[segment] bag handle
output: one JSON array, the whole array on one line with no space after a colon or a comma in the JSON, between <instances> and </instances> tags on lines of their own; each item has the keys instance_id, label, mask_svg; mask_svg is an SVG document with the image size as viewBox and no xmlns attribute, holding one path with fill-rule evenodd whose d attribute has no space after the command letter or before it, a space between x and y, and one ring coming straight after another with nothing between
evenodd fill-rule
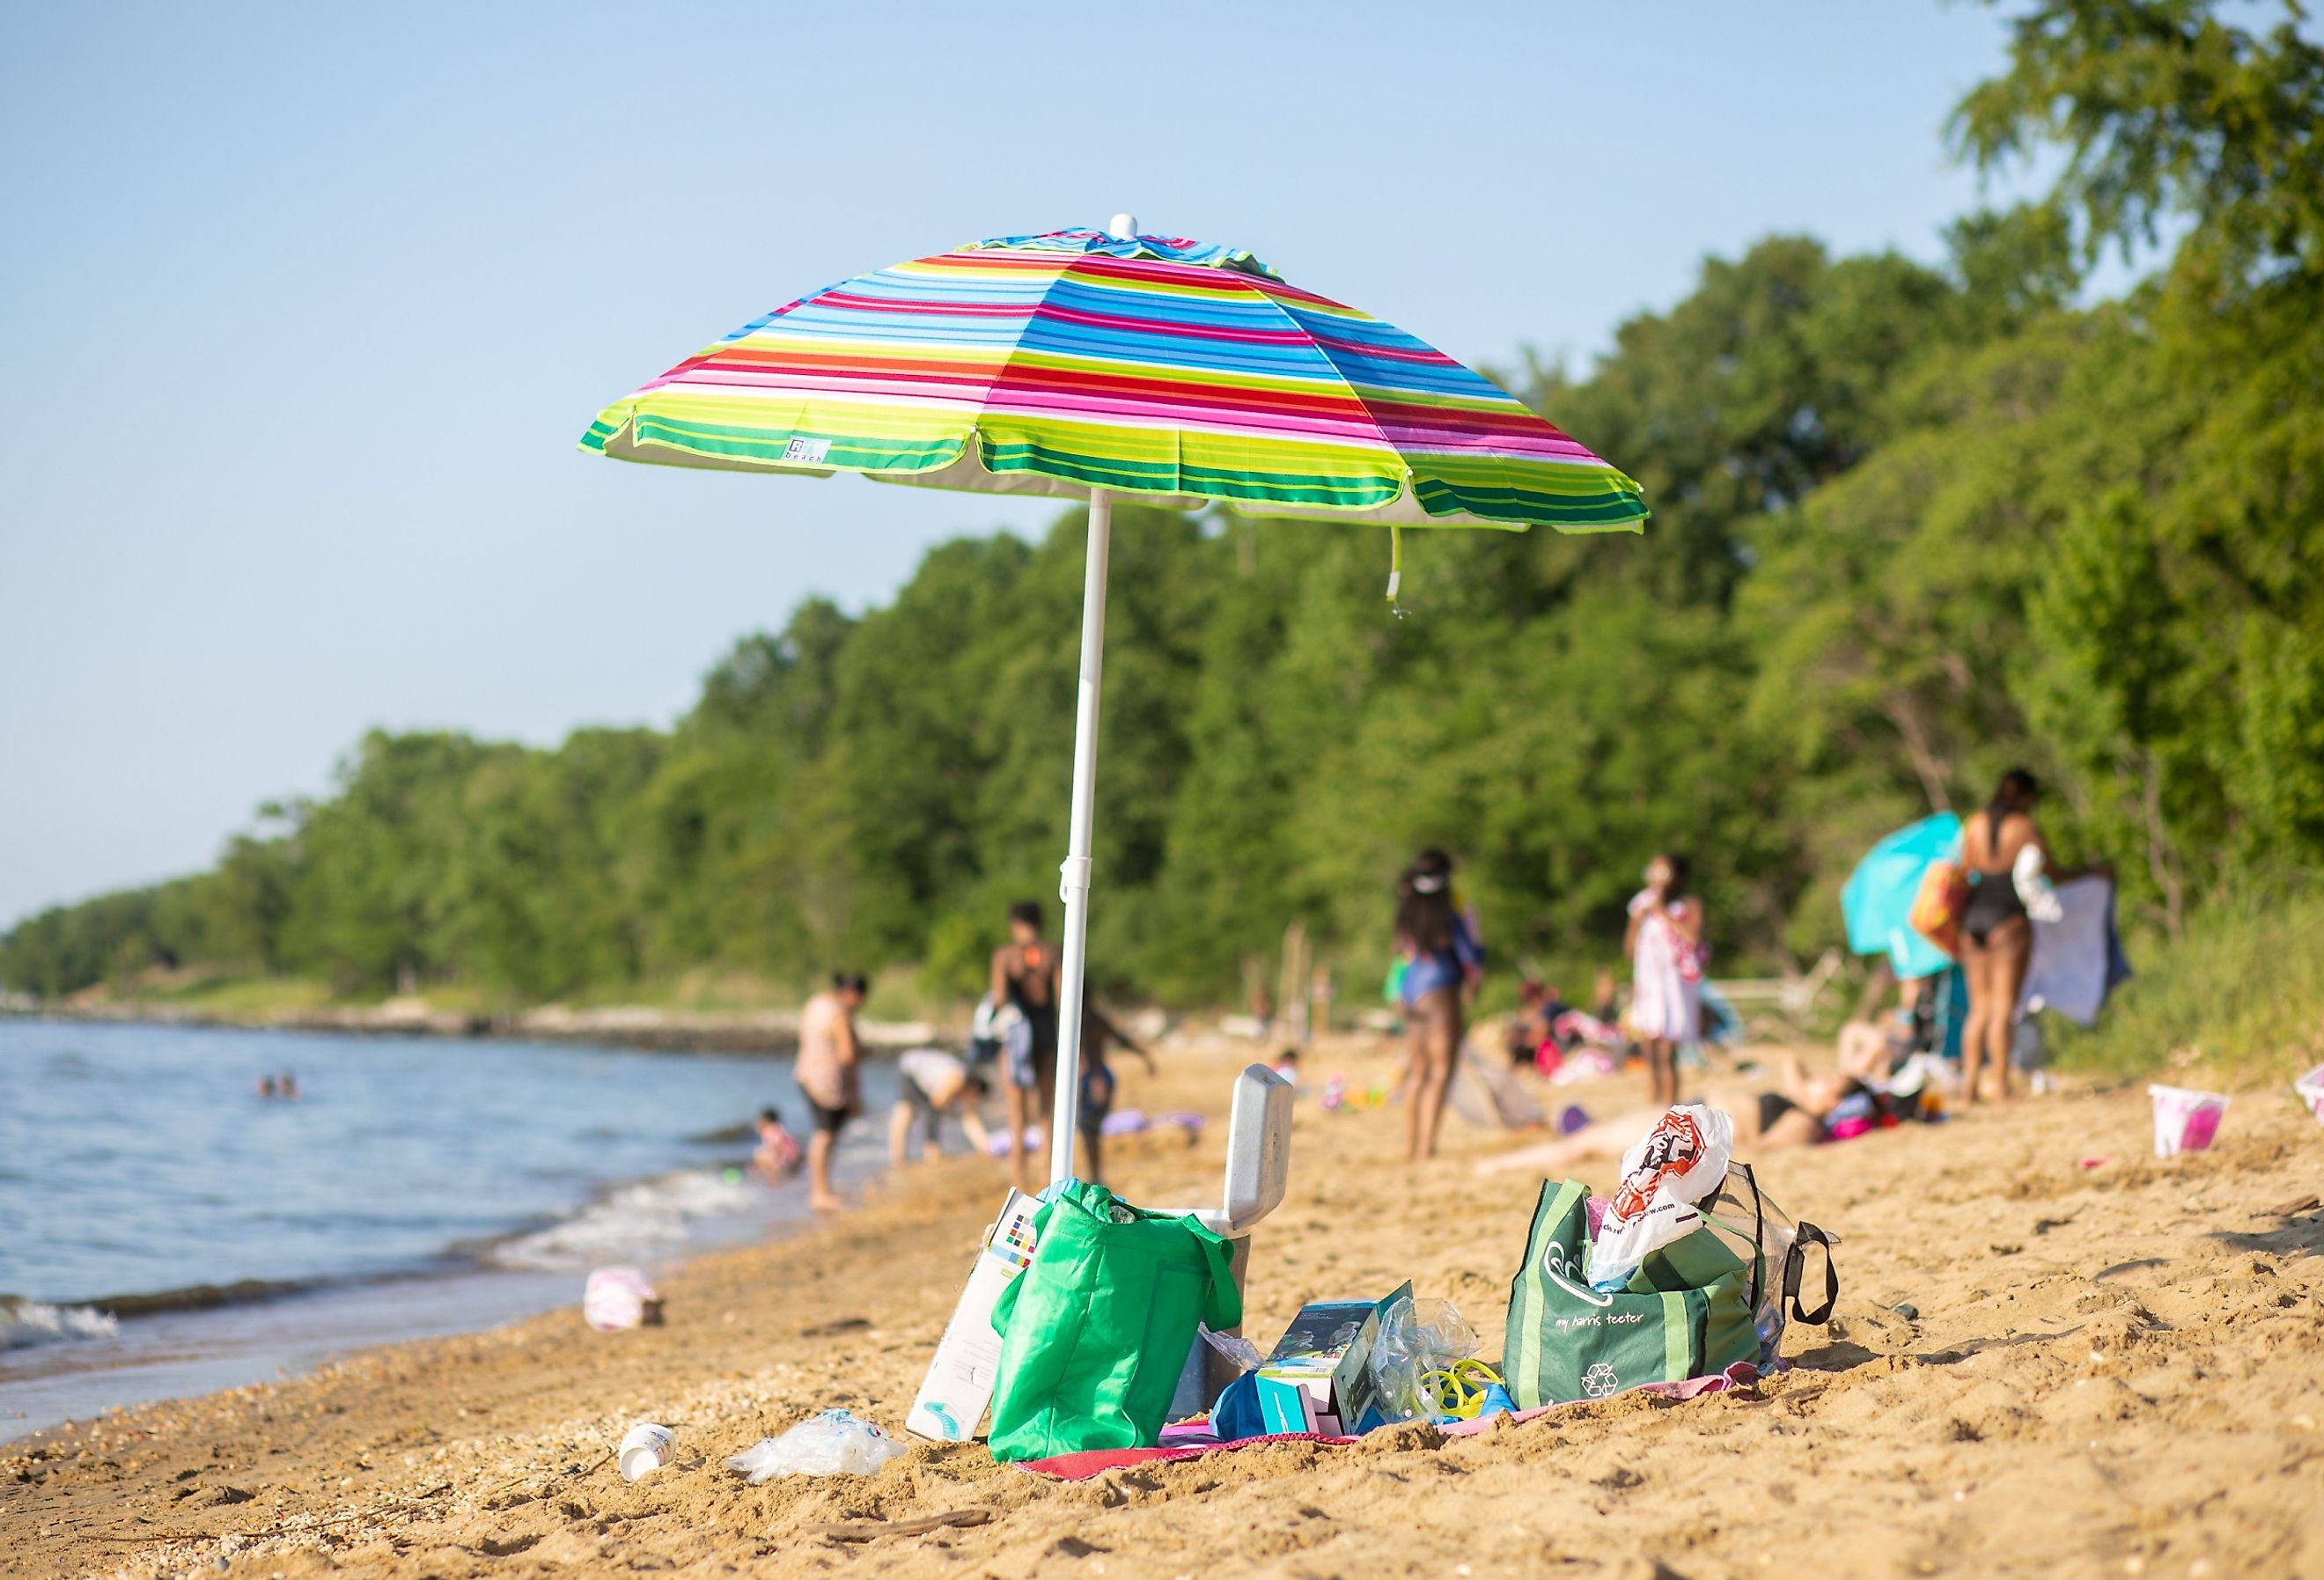
<instances>
[{"instance_id":1,"label":"bag handle","mask_svg":"<svg viewBox=\"0 0 2324 1580\"><path fill-rule=\"evenodd\" d=\"M1803 1324L1820 1326L1829 1321L1836 1302L1840 1284L1831 1254L1831 1241L1823 1230L1811 1223L1801 1221L1795 1224L1794 1241L1786 1254L1782 1294L1791 1301L1793 1318ZM1824 1248L1825 1286L1823 1303L1812 1313L1804 1308L1799 1298L1805 1267L1804 1246L1812 1243Z\"/></svg>"},{"instance_id":2,"label":"bag handle","mask_svg":"<svg viewBox=\"0 0 2324 1580\"><path fill-rule=\"evenodd\" d=\"M1753 1255L1751 1266L1751 1289L1748 1308L1755 1313L1758 1310L1763 1294L1766 1256L1766 1215L1765 1204L1751 1164L1735 1165L1751 1188L1753 1214Z\"/></svg>"}]
</instances>

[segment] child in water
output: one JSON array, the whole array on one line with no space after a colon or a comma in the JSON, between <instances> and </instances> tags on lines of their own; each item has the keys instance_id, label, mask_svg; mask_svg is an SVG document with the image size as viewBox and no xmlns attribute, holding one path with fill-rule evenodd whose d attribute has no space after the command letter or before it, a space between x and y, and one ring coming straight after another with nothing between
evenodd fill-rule
<instances>
[{"instance_id":1,"label":"child in water","mask_svg":"<svg viewBox=\"0 0 2324 1580\"><path fill-rule=\"evenodd\" d=\"M754 1123L760 1141L752 1160L753 1169L770 1185L785 1182L797 1175L804 1159L798 1144L784 1126L779 1109L770 1106L761 1111Z\"/></svg>"}]
</instances>

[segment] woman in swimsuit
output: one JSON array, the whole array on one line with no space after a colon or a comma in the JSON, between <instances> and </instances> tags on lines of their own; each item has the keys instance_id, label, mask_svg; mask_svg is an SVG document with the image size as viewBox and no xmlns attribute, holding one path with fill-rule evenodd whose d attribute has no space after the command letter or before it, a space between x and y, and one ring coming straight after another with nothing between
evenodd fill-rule
<instances>
[{"instance_id":1,"label":"woman in swimsuit","mask_svg":"<svg viewBox=\"0 0 2324 1580\"><path fill-rule=\"evenodd\" d=\"M1027 1134L1031 1123L1047 1123L1057 1049L1058 1016L1058 951L1042 938L1043 910L1038 901L1025 900L1009 907L1011 942L995 952L991 961L991 993L993 1003L1015 1006L1022 1017L1007 1038L1005 1099L1010 1132L1009 1155L1012 1185L1029 1193Z\"/></svg>"},{"instance_id":2,"label":"woman in swimsuit","mask_svg":"<svg viewBox=\"0 0 2324 1580\"><path fill-rule=\"evenodd\" d=\"M1969 820L1963 828L1962 864L1972 887L1961 918L1961 962L1969 992L1962 1039L1963 1103L1978 1103L1982 1067L1988 1059L1995 1068L2001 1099L2011 1097L2008 1063L2014 1019L2033 947L2033 928L2013 875L2019 855L2030 846L2040 851L2043 867L2054 882L2084 874L2057 868L2034 815L2039 798L2039 785L2032 772L2015 768L2003 775L1987 807Z\"/></svg>"},{"instance_id":3,"label":"woman in swimsuit","mask_svg":"<svg viewBox=\"0 0 2324 1580\"><path fill-rule=\"evenodd\" d=\"M1409 1041L1405 1097L1409 1160L1416 1163L1434 1155L1438 1122L1447 1097L1454 1062L1465 1035L1463 999L1481 977L1483 954L1472 925L1455 905L1451 892L1452 860L1440 850L1423 850L1399 881L1396 929L1397 945L1407 959L1400 991Z\"/></svg>"}]
</instances>

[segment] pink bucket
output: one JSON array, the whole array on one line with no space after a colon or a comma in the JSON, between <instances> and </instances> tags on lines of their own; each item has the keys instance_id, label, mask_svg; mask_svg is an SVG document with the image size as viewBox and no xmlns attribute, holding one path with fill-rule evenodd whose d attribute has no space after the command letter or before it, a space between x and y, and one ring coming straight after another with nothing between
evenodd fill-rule
<instances>
[{"instance_id":1,"label":"pink bucket","mask_svg":"<svg viewBox=\"0 0 2324 1580\"><path fill-rule=\"evenodd\" d=\"M2155 1131L2155 1157L2164 1160L2184 1151L2200 1151L2210 1148L2229 1099L2222 1095L2157 1085L2148 1087L2153 1103Z\"/></svg>"}]
</instances>

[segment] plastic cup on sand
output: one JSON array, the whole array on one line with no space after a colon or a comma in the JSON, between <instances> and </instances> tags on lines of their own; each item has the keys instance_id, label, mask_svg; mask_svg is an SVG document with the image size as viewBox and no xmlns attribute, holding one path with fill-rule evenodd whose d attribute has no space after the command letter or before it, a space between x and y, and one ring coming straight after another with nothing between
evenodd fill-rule
<instances>
[{"instance_id":1,"label":"plastic cup on sand","mask_svg":"<svg viewBox=\"0 0 2324 1580\"><path fill-rule=\"evenodd\" d=\"M2295 1093L2319 1123L2324 1123L2324 1065L2319 1065L2292 1083Z\"/></svg>"},{"instance_id":2,"label":"plastic cup on sand","mask_svg":"<svg viewBox=\"0 0 2324 1580\"><path fill-rule=\"evenodd\" d=\"M667 1465L674 1455L674 1435L669 1428L652 1423L640 1423L632 1428L621 1441L618 1451L618 1465L624 1481L634 1483L651 1472Z\"/></svg>"},{"instance_id":3,"label":"plastic cup on sand","mask_svg":"<svg viewBox=\"0 0 2324 1580\"><path fill-rule=\"evenodd\" d=\"M2209 1149L2229 1099L2223 1095L2153 1084L2148 1089L2153 1103L2155 1131L2155 1157L2164 1160L2184 1151L2197 1151Z\"/></svg>"}]
</instances>

